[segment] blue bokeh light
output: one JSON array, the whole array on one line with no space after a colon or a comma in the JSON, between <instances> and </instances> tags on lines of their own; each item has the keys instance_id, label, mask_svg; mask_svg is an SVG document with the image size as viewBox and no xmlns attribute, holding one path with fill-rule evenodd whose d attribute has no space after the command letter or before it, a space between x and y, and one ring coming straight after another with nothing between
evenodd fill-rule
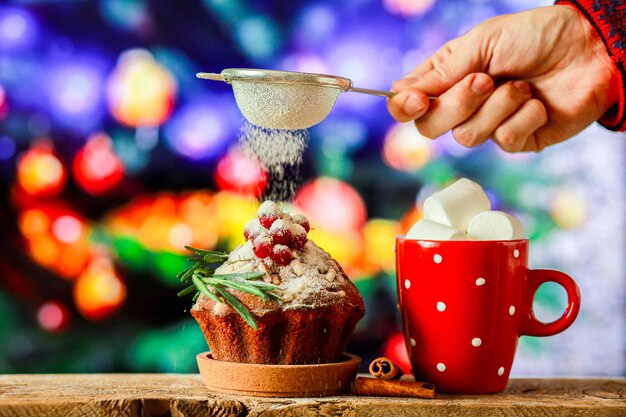
<instances>
[{"instance_id":1,"label":"blue bokeh light","mask_svg":"<svg viewBox=\"0 0 626 417\"><path fill-rule=\"evenodd\" d=\"M332 143L334 149L338 148L348 153L354 152L359 150L366 144L368 136L368 128L361 118L345 116L331 115L322 123L313 127L312 130L314 137L319 137L322 147L326 147L327 143Z\"/></svg>"},{"instance_id":2,"label":"blue bokeh light","mask_svg":"<svg viewBox=\"0 0 626 417\"><path fill-rule=\"evenodd\" d=\"M188 159L195 160L209 160L217 157L235 140L237 125L239 119L232 110L232 100L215 96L213 99L196 100L183 105L178 112L174 114L164 128L166 142L173 151Z\"/></svg>"},{"instance_id":3,"label":"blue bokeh light","mask_svg":"<svg viewBox=\"0 0 626 417\"><path fill-rule=\"evenodd\" d=\"M66 127L81 131L90 130L98 125L104 112L103 91L104 74L102 70L89 61L76 60L52 66L46 83L47 93L50 111L55 121Z\"/></svg>"},{"instance_id":4,"label":"blue bokeh light","mask_svg":"<svg viewBox=\"0 0 626 417\"><path fill-rule=\"evenodd\" d=\"M16 147L15 141L11 137L5 136L0 136L0 160L9 160L15 155Z\"/></svg>"},{"instance_id":5,"label":"blue bokeh light","mask_svg":"<svg viewBox=\"0 0 626 417\"><path fill-rule=\"evenodd\" d=\"M293 41L296 46L301 49L310 49L322 47L332 39L338 25L337 22L338 16L327 6L315 4L304 9L298 17L293 27L294 31Z\"/></svg>"},{"instance_id":6,"label":"blue bokeh light","mask_svg":"<svg viewBox=\"0 0 626 417\"><path fill-rule=\"evenodd\" d=\"M36 23L31 14L22 9L14 7L6 7L0 6L0 50L9 51L17 50L29 47L33 44L37 36L37 28Z\"/></svg>"}]
</instances>

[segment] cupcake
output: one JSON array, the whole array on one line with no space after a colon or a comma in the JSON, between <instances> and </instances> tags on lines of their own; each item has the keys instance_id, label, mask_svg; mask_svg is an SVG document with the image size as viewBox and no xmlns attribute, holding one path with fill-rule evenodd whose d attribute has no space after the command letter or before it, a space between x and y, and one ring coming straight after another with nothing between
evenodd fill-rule
<instances>
[{"instance_id":1,"label":"cupcake","mask_svg":"<svg viewBox=\"0 0 626 417\"><path fill-rule=\"evenodd\" d=\"M217 288L204 287L191 310L209 344L213 358L222 361L265 364L313 364L340 361L348 340L365 311L361 295L336 261L307 237L309 223L305 216L284 214L276 203L267 200L258 208L258 218L250 221L244 229L245 243L234 249L209 279L194 275L194 285L200 281L223 283ZM227 283L218 279L231 279ZM216 260L209 255L209 261Z\"/></svg>"}]
</instances>

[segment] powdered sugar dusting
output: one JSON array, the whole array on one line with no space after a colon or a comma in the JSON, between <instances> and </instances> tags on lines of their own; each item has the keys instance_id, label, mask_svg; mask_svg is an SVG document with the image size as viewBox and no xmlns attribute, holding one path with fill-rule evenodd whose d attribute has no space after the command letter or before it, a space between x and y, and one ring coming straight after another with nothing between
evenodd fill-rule
<instances>
[{"instance_id":1,"label":"powdered sugar dusting","mask_svg":"<svg viewBox=\"0 0 626 417\"><path fill-rule=\"evenodd\" d=\"M279 217L282 212L279 206L273 201L266 201L261 204L257 210L257 216L259 217L272 216Z\"/></svg>"},{"instance_id":2,"label":"powdered sugar dusting","mask_svg":"<svg viewBox=\"0 0 626 417\"><path fill-rule=\"evenodd\" d=\"M304 234L305 236L307 235L307 231L304 228L304 227L297 223L294 223L290 224L290 229L293 234L296 235Z\"/></svg>"},{"instance_id":3,"label":"powdered sugar dusting","mask_svg":"<svg viewBox=\"0 0 626 417\"><path fill-rule=\"evenodd\" d=\"M265 193L265 198L277 201L290 201L301 181L301 168L303 154L310 136L306 130L291 130L269 129L244 122L239 134L239 144L245 154L252 159L257 160L268 174L268 187Z\"/></svg>"},{"instance_id":4,"label":"powdered sugar dusting","mask_svg":"<svg viewBox=\"0 0 626 417\"><path fill-rule=\"evenodd\" d=\"M232 251L227 261L216 270L215 274L223 274L239 272L260 271L266 273L262 280L273 283L280 288L276 292L283 300L277 303L281 310L308 308L316 308L335 303L339 300L344 299L347 291L352 284L336 261L326 252L309 240L302 250L292 250L294 258L289 265L283 266L276 265L268 259L259 259L254 254L251 242L246 242ZM255 314L261 314L272 310L272 304L268 304L252 310ZM198 301L195 308L199 308L206 300L202 295Z\"/></svg>"},{"instance_id":5,"label":"powdered sugar dusting","mask_svg":"<svg viewBox=\"0 0 626 417\"><path fill-rule=\"evenodd\" d=\"M253 238L259 235L259 234L263 229L263 228L258 219L252 219L245 225L244 230L244 236Z\"/></svg>"},{"instance_id":6,"label":"powdered sugar dusting","mask_svg":"<svg viewBox=\"0 0 626 417\"><path fill-rule=\"evenodd\" d=\"M255 245L256 244L266 244L271 245L273 244L272 240L270 236L267 232L263 231L258 234L258 235L254 240Z\"/></svg>"},{"instance_id":7,"label":"powdered sugar dusting","mask_svg":"<svg viewBox=\"0 0 626 417\"><path fill-rule=\"evenodd\" d=\"M332 108L341 90L340 89L314 85L297 83L256 82L242 81L233 81L232 84L235 97L238 107L246 119L256 125L268 128L293 130L304 129L318 123L326 117Z\"/></svg>"}]
</instances>

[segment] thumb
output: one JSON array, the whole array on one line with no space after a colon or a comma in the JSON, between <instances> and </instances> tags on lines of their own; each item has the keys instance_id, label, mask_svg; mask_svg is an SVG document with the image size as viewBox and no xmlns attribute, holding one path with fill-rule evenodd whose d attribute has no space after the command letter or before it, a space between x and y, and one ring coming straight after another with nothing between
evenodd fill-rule
<instances>
[{"instance_id":1,"label":"thumb","mask_svg":"<svg viewBox=\"0 0 626 417\"><path fill-rule=\"evenodd\" d=\"M409 87L405 84L405 88L417 89L431 96L439 96L470 74L477 72L485 72L487 66L481 46L481 39L470 39L471 32L447 43L420 65L408 74L404 79L412 79Z\"/></svg>"}]
</instances>

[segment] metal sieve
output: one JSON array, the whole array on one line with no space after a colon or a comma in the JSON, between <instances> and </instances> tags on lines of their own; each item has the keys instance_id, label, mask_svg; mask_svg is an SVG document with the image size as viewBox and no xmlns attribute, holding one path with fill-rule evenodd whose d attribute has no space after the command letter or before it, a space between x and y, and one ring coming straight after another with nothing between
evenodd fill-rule
<instances>
[{"instance_id":1,"label":"metal sieve","mask_svg":"<svg viewBox=\"0 0 626 417\"><path fill-rule=\"evenodd\" d=\"M294 130L307 128L320 122L328 115L334 105L339 93L349 91L385 97L391 97L395 93L384 91L354 87L350 79L338 76L310 73L256 69L242 69L232 68L223 70L220 74L210 73L196 73L197 78L222 81L232 85L237 104L241 112L249 122L262 127Z\"/></svg>"}]
</instances>

